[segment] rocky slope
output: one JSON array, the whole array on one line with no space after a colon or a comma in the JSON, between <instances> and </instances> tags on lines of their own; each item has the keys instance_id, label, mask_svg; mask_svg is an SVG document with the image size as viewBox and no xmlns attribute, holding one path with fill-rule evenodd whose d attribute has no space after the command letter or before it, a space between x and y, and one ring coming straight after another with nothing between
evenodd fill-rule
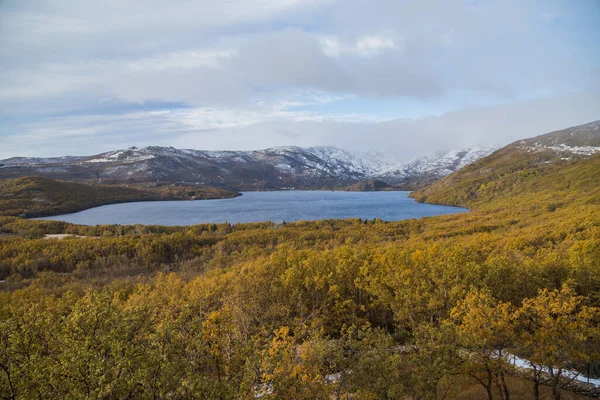
<instances>
[{"instance_id":1,"label":"rocky slope","mask_svg":"<svg viewBox=\"0 0 600 400\"><path fill-rule=\"evenodd\" d=\"M11 178L30 175L40 175L58 179L73 180L97 180L115 182L129 181L182 182L225 187L239 190L334 187L344 186L364 180L377 178L391 184L402 186L417 186L442 177L490 153L493 149L476 147L418 158L402 165L392 156L379 153L352 153L333 147L280 147L254 151L207 151L151 146L118 150L87 157L28 158L16 157L0 161L0 178Z\"/></svg>"}]
</instances>

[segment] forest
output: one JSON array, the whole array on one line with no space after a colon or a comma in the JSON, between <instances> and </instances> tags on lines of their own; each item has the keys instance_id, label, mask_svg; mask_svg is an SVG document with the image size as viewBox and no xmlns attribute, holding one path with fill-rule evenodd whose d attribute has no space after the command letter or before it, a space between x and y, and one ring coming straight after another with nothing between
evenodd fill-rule
<instances>
[{"instance_id":1,"label":"forest","mask_svg":"<svg viewBox=\"0 0 600 400\"><path fill-rule=\"evenodd\" d=\"M353 219L287 223L211 224L180 227L148 226L80 226L54 221L35 221L12 216L0 216L0 397L8 399L119 399L174 398L197 399L580 399L600 396L600 389L574 378L600 375L600 156L552 162L543 154L513 156L500 152L413 194L415 200L467 206L470 213L392 222ZM46 234L73 234L63 240L47 239ZM529 360L531 368L521 368L515 360Z\"/></svg>"}]
</instances>

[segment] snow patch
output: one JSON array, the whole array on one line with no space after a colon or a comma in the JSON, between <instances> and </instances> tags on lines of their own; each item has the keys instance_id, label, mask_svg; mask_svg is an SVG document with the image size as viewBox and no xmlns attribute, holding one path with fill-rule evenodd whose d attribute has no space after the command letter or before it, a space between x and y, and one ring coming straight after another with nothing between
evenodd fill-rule
<instances>
[{"instance_id":1,"label":"snow patch","mask_svg":"<svg viewBox=\"0 0 600 400\"><path fill-rule=\"evenodd\" d=\"M551 150L557 153L568 153L576 155L587 156L591 156L595 154L600 153L600 147L592 146L570 146L563 143L558 145L547 146L541 145L538 141L532 146L527 146L523 145L518 147L519 149L524 150L529 153L533 153L547 150Z\"/></svg>"}]
</instances>

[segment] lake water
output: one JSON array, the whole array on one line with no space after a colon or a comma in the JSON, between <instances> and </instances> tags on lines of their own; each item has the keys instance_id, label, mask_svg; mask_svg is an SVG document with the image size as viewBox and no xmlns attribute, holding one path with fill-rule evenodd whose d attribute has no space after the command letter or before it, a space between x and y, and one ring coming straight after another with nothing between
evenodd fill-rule
<instances>
[{"instance_id":1,"label":"lake water","mask_svg":"<svg viewBox=\"0 0 600 400\"><path fill-rule=\"evenodd\" d=\"M184 225L228 222L233 223L269 221L280 222L285 221L356 218L369 219L379 218L388 221L392 221L438 215L466 212L465 208L417 203L408 197L409 192L390 191L382 192L300 191L273 191L271 192L244 192L242 196L231 199L188 201L167 201L124 203L102 206L75 213L49 217L39 219L66 221L75 224L96 225L105 224Z\"/></svg>"}]
</instances>

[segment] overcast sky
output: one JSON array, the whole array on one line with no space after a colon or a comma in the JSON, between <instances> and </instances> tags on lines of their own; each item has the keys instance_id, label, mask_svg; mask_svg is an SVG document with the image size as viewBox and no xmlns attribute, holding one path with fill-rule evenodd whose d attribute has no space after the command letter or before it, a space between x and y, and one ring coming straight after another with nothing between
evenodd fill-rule
<instances>
[{"instance_id":1,"label":"overcast sky","mask_svg":"<svg viewBox=\"0 0 600 400\"><path fill-rule=\"evenodd\" d=\"M350 150L376 150L394 153L406 159L429 152L475 144L502 145L521 138L600 119L600 1L596 0L337 0L45 0L0 0L0 157L84 155L131 146L159 145L200 149L254 149L285 145L331 145Z\"/></svg>"}]
</instances>

